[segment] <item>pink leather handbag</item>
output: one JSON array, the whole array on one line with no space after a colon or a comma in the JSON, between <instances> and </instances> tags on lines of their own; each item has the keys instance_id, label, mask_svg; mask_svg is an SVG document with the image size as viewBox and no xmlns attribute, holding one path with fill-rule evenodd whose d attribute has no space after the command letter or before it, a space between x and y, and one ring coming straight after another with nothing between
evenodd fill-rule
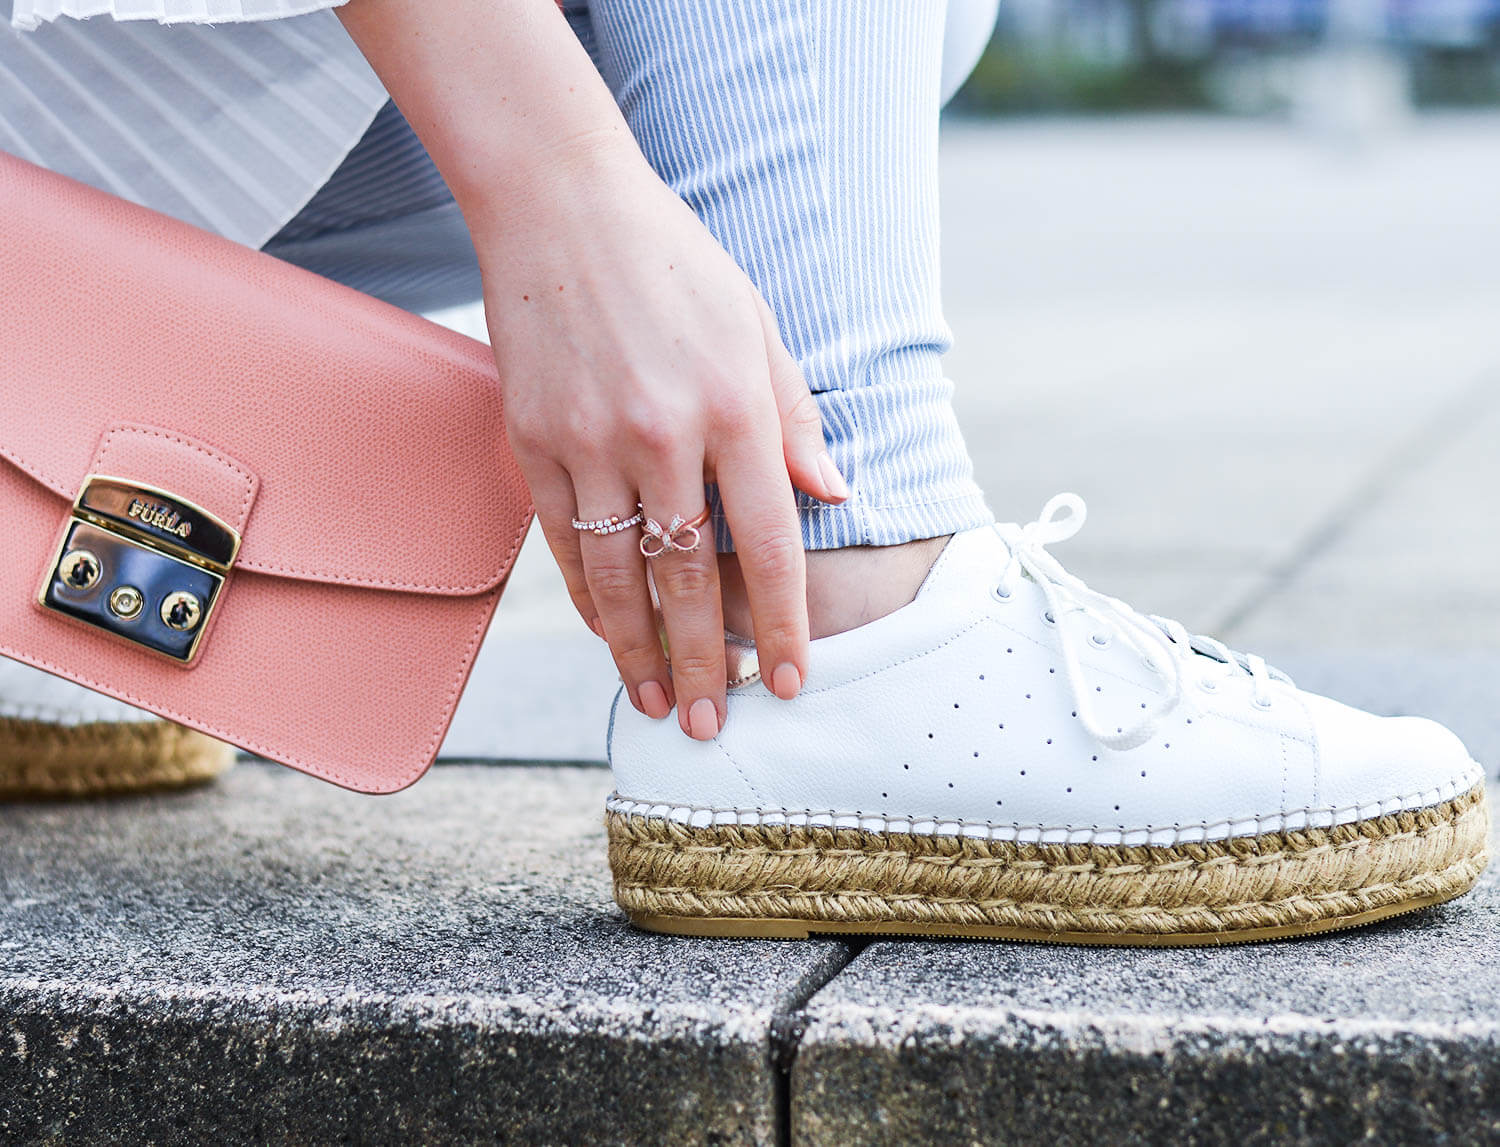
<instances>
[{"instance_id":1,"label":"pink leather handbag","mask_svg":"<svg viewBox=\"0 0 1500 1147\"><path fill-rule=\"evenodd\" d=\"M370 792L396 791L420 777L436 755L530 520L530 495L506 445L500 390L487 347L290 265L0 153L0 616L0 652L339 785Z\"/></svg>"}]
</instances>

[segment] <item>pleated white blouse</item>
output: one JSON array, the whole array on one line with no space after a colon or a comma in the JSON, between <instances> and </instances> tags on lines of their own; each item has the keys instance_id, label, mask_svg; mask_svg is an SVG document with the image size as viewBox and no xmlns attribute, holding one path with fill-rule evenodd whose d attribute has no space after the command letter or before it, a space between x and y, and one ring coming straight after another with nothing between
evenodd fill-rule
<instances>
[{"instance_id":1,"label":"pleated white blouse","mask_svg":"<svg viewBox=\"0 0 1500 1147\"><path fill-rule=\"evenodd\" d=\"M256 21L291 17L336 6L343 0L15 0L13 24L24 31L34 29L41 23L64 17L82 19L98 15L108 15L117 20L150 20L166 24L179 23L218 23Z\"/></svg>"},{"instance_id":2,"label":"pleated white blouse","mask_svg":"<svg viewBox=\"0 0 1500 1147\"><path fill-rule=\"evenodd\" d=\"M0 149L258 248L279 230L332 174L388 97L331 9L341 0L0 0L0 145Z\"/></svg>"}]
</instances>

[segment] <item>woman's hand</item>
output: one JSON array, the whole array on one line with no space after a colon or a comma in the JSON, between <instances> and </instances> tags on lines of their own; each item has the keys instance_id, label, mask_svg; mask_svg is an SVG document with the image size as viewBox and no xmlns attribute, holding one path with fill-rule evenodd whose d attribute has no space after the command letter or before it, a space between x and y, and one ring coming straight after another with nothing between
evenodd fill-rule
<instances>
[{"instance_id":1,"label":"woman's hand","mask_svg":"<svg viewBox=\"0 0 1500 1147\"><path fill-rule=\"evenodd\" d=\"M670 678L658 636L639 529L601 537L573 530L571 520L633 515L638 499L657 522L694 518L705 507L704 483L717 481L747 586L763 677L779 697L794 697L806 673L808 635L803 552L791 485L830 502L848 494L824 448L817 409L754 287L687 207L651 172L597 71L551 0L351 0L336 12L437 163L464 213L484 270L489 325L505 394L511 442L534 494L539 519L580 613L609 644L635 707L661 718L677 703L682 729L703 740L718 732L725 712L725 661L718 577L710 526L696 552L665 552L650 564L673 656Z\"/></svg>"},{"instance_id":2,"label":"woman's hand","mask_svg":"<svg viewBox=\"0 0 1500 1147\"><path fill-rule=\"evenodd\" d=\"M848 494L826 453L817 409L755 287L692 213L635 155L617 154L607 139L570 141L588 157L555 154L556 182L544 191L517 197L471 224L484 273L489 327L504 391L512 446L531 487L541 525L583 620L607 640L633 705L654 718L664 717L675 703L683 730L702 740L718 733L725 713L726 669L720 592L711 523L702 527L702 545L691 553L670 549L649 561L642 556L640 527L604 536L573 529L572 521L632 516L639 500L646 515L667 526L675 514L691 521L705 506L704 483L717 482L747 587L764 681L781 698L795 697L806 674L808 633L803 546L791 486L830 502ZM668 676L647 571L659 599L672 655Z\"/></svg>"}]
</instances>

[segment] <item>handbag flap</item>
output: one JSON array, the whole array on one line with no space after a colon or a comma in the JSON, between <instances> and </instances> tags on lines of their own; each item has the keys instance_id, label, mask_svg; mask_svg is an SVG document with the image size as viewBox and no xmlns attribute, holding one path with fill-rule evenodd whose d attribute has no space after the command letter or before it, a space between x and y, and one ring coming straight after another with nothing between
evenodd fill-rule
<instances>
[{"instance_id":1,"label":"handbag flap","mask_svg":"<svg viewBox=\"0 0 1500 1147\"><path fill-rule=\"evenodd\" d=\"M221 451L257 482L236 568L284 578L454 597L482 593L503 581L530 518L529 495L506 442L498 378L487 346L297 268L11 157L0 156L0 191L12 240L0 245L0 347L0 455L62 498L72 499L91 469L110 465L108 434L119 427L149 428ZM155 486L149 451L115 453L138 471L116 476Z\"/></svg>"}]
</instances>

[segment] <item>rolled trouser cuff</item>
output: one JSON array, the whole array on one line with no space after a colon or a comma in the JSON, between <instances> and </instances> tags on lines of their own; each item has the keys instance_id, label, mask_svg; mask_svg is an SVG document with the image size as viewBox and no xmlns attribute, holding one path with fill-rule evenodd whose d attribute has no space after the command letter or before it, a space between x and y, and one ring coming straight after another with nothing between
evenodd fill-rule
<instances>
[{"instance_id":1,"label":"rolled trouser cuff","mask_svg":"<svg viewBox=\"0 0 1500 1147\"><path fill-rule=\"evenodd\" d=\"M813 550L865 545L883 546L942 536L990 523L995 519L973 477L973 466L952 406L953 383L942 378L912 382L888 383L814 393L822 415L828 450L853 493L843 505L829 505L799 493L797 502L805 549ZM709 489L717 547L723 553L735 547L715 489Z\"/></svg>"}]
</instances>

